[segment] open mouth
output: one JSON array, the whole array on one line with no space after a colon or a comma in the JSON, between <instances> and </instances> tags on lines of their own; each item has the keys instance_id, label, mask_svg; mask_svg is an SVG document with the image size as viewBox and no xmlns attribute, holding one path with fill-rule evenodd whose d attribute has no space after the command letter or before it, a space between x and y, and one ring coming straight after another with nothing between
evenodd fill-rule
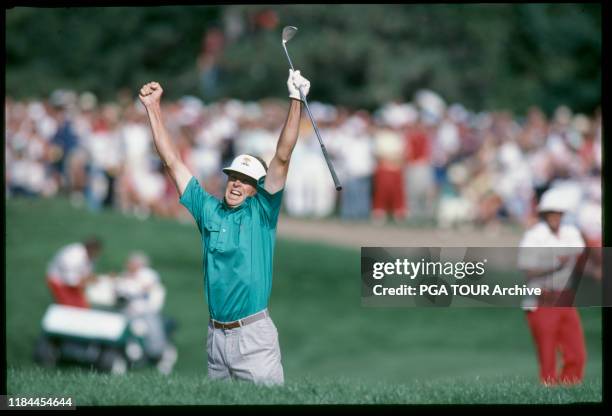
<instances>
[{"instance_id":1,"label":"open mouth","mask_svg":"<svg viewBox=\"0 0 612 416\"><path fill-rule=\"evenodd\" d=\"M241 195L241 193L237 191L233 190L231 192L230 190L230 195L237 196L235 197L240 197Z\"/></svg>"}]
</instances>

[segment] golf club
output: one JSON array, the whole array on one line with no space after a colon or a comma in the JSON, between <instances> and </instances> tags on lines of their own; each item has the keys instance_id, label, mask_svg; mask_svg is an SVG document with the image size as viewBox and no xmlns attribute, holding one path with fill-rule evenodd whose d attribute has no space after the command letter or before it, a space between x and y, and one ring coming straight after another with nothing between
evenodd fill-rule
<instances>
[{"instance_id":1,"label":"golf club","mask_svg":"<svg viewBox=\"0 0 612 416\"><path fill-rule=\"evenodd\" d=\"M316 123L309 108L307 101L300 88L300 95L309 116L322 150L325 159L333 179L337 191L340 191L342 188L334 169L326 149L324 145ZM282 35L282 45L291 68L293 70L294 68L286 47L286 43L293 38L298 29L293 26L287 26L283 28Z\"/></svg>"}]
</instances>

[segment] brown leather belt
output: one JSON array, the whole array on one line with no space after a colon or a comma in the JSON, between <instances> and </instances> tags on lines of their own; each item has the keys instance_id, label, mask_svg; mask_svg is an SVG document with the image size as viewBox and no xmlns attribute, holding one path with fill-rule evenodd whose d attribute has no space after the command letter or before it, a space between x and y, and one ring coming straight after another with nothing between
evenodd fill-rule
<instances>
[{"instance_id":1,"label":"brown leather belt","mask_svg":"<svg viewBox=\"0 0 612 416\"><path fill-rule=\"evenodd\" d=\"M232 329L250 324L265 318L269 316L267 309L252 315L248 316L245 318L236 321L223 323L215 320L211 319L212 325L213 323L214 328L221 329Z\"/></svg>"}]
</instances>

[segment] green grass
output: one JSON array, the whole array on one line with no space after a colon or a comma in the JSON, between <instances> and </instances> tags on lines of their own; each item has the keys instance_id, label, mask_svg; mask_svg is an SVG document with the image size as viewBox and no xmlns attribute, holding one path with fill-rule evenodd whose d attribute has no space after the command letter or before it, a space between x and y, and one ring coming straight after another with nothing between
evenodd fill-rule
<instances>
[{"instance_id":1,"label":"green grass","mask_svg":"<svg viewBox=\"0 0 612 416\"><path fill-rule=\"evenodd\" d=\"M360 251L279 239L275 256L275 271L270 310L278 329L287 386L280 389L261 390L257 387L236 383L231 387L206 380L206 360L205 341L208 313L204 300L199 236L195 225L160 219L141 221L111 212L96 214L73 208L64 200L36 200L10 199L6 206L6 332L9 393L25 393L53 388L59 393L74 386L75 396L87 404L135 404L226 403L248 402L285 403L398 403L509 402L550 403L601 400L601 310L597 308L580 309L587 344L588 360L584 386L568 389L540 389L537 384L537 364L530 334L522 310L508 308L366 308L361 306ZM93 233L100 235L105 241L105 250L97 265L98 271L120 270L130 250L141 249L149 254L167 289L166 313L178 320L180 326L175 337L179 355L174 374L168 379L143 371L118 378L68 369L61 372L43 372L32 361L33 346L40 329L40 320L51 298L44 280L45 265L58 248ZM173 388L167 396L154 393Z\"/></svg>"},{"instance_id":2,"label":"green grass","mask_svg":"<svg viewBox=\"0 0 612 416\"><path fill-rule=\"evenodd\" d=\"M8 376L12 382L8 393L26 391L38 397L72 397L76 407L86 405L106 405L110 396L114 405L197 405L220 404L398 404L470 404L475 403L498 404L554 404L596 402L601 401L602 381L589 381L577 387L561 387L547 388L519 377L509 377L502 379L470 378L435 380L414 380L403 384L358 382L344 377L332 379L301 378L287 382L282 386L267 387L245 382L211 381L204 376L174 374L166 377L151 371L145 371L118 376L92 373L87 371L52 371L35 368L21 369L9 369ZM32 379L37 381L32 387Z\"/></svg>"}]
</instances>

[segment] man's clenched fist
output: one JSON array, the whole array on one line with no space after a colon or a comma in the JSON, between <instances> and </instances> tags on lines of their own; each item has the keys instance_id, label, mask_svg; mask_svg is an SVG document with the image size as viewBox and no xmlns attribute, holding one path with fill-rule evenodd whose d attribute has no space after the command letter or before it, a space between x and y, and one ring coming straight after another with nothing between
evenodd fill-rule
<instances>
[{"instance_id":1,"label":"man's clenched fist","mask_svg":"<svg viewBox=\"0 0 612 416\"><path fill-rule=\"evenodd\" d=\"M140 90L139 97L144 106L147 107L159 104L161 96L162 96L163 90L160 84L156 82L151 82L144 85Z\"/></svg>"}]
</instances>

